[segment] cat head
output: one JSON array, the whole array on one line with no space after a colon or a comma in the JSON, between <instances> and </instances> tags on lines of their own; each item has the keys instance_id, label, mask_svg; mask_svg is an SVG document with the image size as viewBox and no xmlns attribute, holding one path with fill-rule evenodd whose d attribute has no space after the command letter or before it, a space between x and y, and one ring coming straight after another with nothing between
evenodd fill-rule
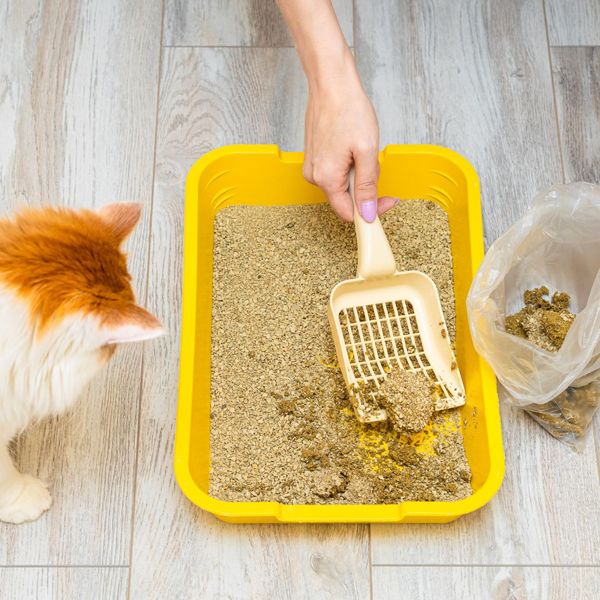
<instances>
[{"instance_id":1,"label":"cat head","mask_svg":"<svg viewBox=\"0 0 600 600\"><path fill-rule=\"evenodd\" d=\"M93 343L100 347L150 339L163 334L164 330L156 318L136 303L122 245L138 223L142 206L135 203L116 203L107 205L97 210L76 210L65 208L26 209L18 213L11 219L0 221L0 284L12 291L27 304L30 320L36 335L40 337L69 318L83 318L87 322L86 331L92 323Z\"/></svg>"}]
</instances>

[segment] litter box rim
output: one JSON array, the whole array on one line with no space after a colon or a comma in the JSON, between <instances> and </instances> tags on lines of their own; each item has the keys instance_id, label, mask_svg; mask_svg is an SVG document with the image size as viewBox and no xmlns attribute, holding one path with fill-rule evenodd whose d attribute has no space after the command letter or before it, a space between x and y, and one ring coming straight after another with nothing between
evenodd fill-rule
<instances>
[{"instance_id":1,"label":"litter box rim","mask_svg":"<svg viewBox=\"0 0 600 600\"><path fill-rule=\"evenodd\" d=\"M198 276L199 215L200 211L199 185L204 173L220 161L236 159L242 161L261 155L269 155L279 159L280 163L300 168L303 160L302 152L282 152L277 145L248 145L223 146L207 153L194 163L187 176L185 190L184 227L184 261L182 303L180 376L174 454L174 467L176 479L182 491L190 501L224 521L240 523L278 522L285 523L301 522L328 523L355 522L383 523L448 522L483 507L498 491L504 477L504 458L496 382L493 372L480 356L476 354L477 368L480 377L489 464L487 476L476 491L468 498L450 502L409 501L398 504L323 505L291 505L274 502L229 502L212 497L198 485L190 467L190 444L193 434L195 384L199 378L195 370L196 333L200 324L210 334L210 323L198 323L196 309L199 295ZM388 145L380 153L381 164L389 157L443 161L462 174L466 183L471 281L484 255L479 181L475 170L465 158L450 149L433 145ZM225 189L216 203L214 214L227 202L229 190ZM315 199L321 195L320 191L307 188ZM449 178L432 167L431 172ZM210 363L207 374L210 386ZM212 289L208 301L212 303ZM322 202L318 199L307 203ZM466 334L470 342L470 330ZM213 214L209 220L212 227Z\"/></svg>"}]
</instances>

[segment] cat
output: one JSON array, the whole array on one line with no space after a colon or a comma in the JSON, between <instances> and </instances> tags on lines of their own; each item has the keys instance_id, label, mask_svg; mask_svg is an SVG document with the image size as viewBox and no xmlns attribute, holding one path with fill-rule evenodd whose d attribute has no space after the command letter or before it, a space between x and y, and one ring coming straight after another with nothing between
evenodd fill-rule
<instances>
[{"instance_id":1,"label":"cat","mask_svg":"<svg viewBox=\"0 0 600 600\"><path fill-rule=\"evenodd\" d=\"M135 302L122 245L139 221L142 206L134 203L113 203L96 210L75 210L64 208L25 209L12 217L0 221L0 521L15 523L35 520L51 506L51 497L45 484L31 475L20 473L13 464L8 448L10 441L32 421L61 413L70 407L91 379L111 358L118 344L146 340L162 335L164 331L159 321Z\"/></svg>"}]
</instances>

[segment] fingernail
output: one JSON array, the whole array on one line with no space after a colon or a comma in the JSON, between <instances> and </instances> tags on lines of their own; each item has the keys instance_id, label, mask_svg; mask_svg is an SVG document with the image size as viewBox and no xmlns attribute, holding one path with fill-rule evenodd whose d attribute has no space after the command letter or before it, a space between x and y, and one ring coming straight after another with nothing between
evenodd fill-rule
<instances>
[{"instance_id":1,"label":"fingernail","mask_svg":"<svg viewBox=\"0 0 600 600\"><path fill-rule=\"evenodd\" d=\"M361 202L360 207L360 214L364 220L370 223L374 221L377 215L377 208L375 200L370 200Z\"/></svg>"},{"instance_id":2,"label":"fingernail","mask_svg":"<svg viewBox=\"0 0 600 600\"><path fill-rule=\"evenodd\" d=\"M400 201L400 199L398 198L394 198L394 205L397 205Z\"/></svg>"}]
</instances>

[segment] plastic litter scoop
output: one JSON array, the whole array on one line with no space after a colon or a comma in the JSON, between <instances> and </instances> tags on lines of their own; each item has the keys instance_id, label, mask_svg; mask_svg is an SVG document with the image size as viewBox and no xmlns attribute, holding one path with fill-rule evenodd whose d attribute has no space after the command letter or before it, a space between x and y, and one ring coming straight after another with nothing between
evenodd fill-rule
<instances>
[{"instance_id":1,"label":"plastic litter scoop","mask_svg":"<svg viewBox=\"0 0 600 600\"><path fill-rule=\"evenodd\" d=\"M465 401L464 387L450 342L436 284L425 274L418 271L398 271L388 239L378 217L371 223L367 223L360 215L354 202L354 220L358 250L357 277L337 284L331 291L328 314L339 363L357 418L362 422L375 422L387 419L386 411L377 404L378 390L390 371L397 368L424 373L433 384L436 396L435 409L442 410L463 405ZM350 194L354 200L354 170L350 174Z\"/></svg>"}]
</instances>

